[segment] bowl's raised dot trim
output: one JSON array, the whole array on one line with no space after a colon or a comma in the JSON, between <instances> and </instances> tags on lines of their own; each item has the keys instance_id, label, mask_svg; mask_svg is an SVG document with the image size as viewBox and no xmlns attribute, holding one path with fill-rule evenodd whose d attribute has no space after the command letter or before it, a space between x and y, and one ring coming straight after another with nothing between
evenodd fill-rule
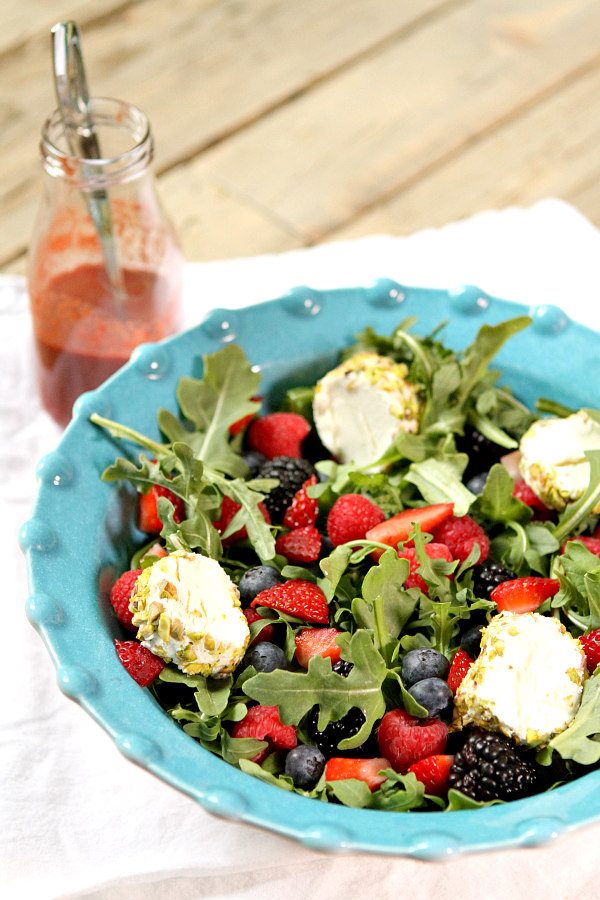
<instances>
[{"instance_id":1,"label":"bowl's raised dot trim","mask_svg":"<svg viewBox=\"0 0 600 900\"><path fill-rule=\"evenodd\" d=\"M452 306L456 311L466 315L479 315L485 312L490 306L491 298L487 294L477 287L473 285L464 285L449 291L450 302Z\"/></svg>"},{"instance_id":2,"label":"bowl's raised dot trim","mask_svg":"<svg viewBox=\"0 0 600 900\"><path fill-rule=\"evenodd\" d=\"M407 299L407 289L398 283L391 279L384 278L375 280L373 287L369 289L367 297L369 303L373 306L385 308L395 308Z\"/></svg>"},{"instance_id":3,"label":"bowl's raised dot trim","mask_svg":"<svg viewBox=\"0 0 600 900\"><path fill-rule=\"evenodd\" d=\"M158 743L140 734L124 732L120 734L116 740L117 747L125 756L135 761L139 761L145 764L151 763L159 760L163 757L163 753L162 749Z\"/></svg>"},{"instance_id":4,"label":"bowl's raised dot trim","mask_svg":"<svg viewBox=\"0 0 600 900\"><path fill-rule=\"evenodd\" d=\"M238 315L234 311L221 308L216 308L205 318L200 327L203 333L212 340L216 340L222 343L228 343L240 338L240 320Z\"/></svg>"},{"instance_id":5,"label":"bowl's raised dot trim","mask_svg":"<svg viewBox=\"0 0 600 900\"><path fill-rule=\"evenodd\" d=\"M530 818L525 820L518 825L515 830L515 836L522 845L526 846L535 846L547 843L559 837L566 829L566 823L561 818L554 816L539 816L541 817Z\"/></svg>"},{"instance_id":6,"label":"bowl's raised dot trim","mask_svg":"<svg viewBox=\"0 0 600 900\"><path fill-rule=\"evenodd\" d=\"M533 327L536 332L548 336L552 336L562 334L569 325L570 320L567 314L558 306L546 304L538 306L531 309L530 313L533 320Z\"/></svg>"},{"instance_id":7,"label":"bowl's raised dot trim","mask_svg":"<svg viewBox=\"0 0 600 900\"><path fill-rule=\"evenodd\" d=\"M57 680L61 691L71 698L79 700L89 696L98 694L100 686L98 681L94 675L82 667L75 665L68 665L59 668L57 672Z\"/></svg>"},{"instance_id":8,"label":"bowl's raised dot trim","mask_svg":"<svg viewBox=\"0 0 600 900\"><path fill-rule=\"evenodd\" d=\"M55 451L41 458L36 468L36 473L39 479L45 484L56 487L64 487L72 483L74 478L74 468L70 461L65 458L60 452Z\"/></svg>"},{"instance_id":9,"label":"bowl's raised dot trim","mask_svg":"<svg viewBox=\"0 0 600 900\"><path fill-rule=\"evenodd\" d=\"M131 362L136 371L151 381L158 381L169 372L171 365L171 357L169 353L165 348L152 343L148 343L137 346L131 356Z\"/></svg>"},{"instance_id":10,"label":"bowl's raised dot trim","mask_svg":"<svg viewBox=\"0 0 600 900\"><path fill-rule=\"evenodd\" d=\"M82 394L78 397L73 406L73 417L87 419L94 413L110 419L112 415L112 407L100 391L90 391Z\"/></svg>"},{"instance_id":11,"label":"bowl's raised dot trim","mask_svg":"<svg viewBox=\"0 0 600 900\"><path fill-rule=\"evenodd\" d=\"M42 553L47 553L55 550L58 545L59 541L57 534L48 524L36 518L32 518L21 526L19 533L19 543L23 551L34 551Z\"/></svg>"},{"instance_id":12,"label":"bowl's raised dot trim","mask_svg":"<svg viewBox=\"0 0 600 900\"><path fill-rule=\"evenodd\" d=\"M250 812L250 804L247 798L241 793L230 788L216 787L209 786L205 789L201 800L202 804L207 810L215 813L221 816L232 819L238 819Z\"/></svg>"},{"instance_id":13,"label":"bowl's raised dot trim","mask_svg":"<svg viewBox=\"0 0 600 900\"><path fill-rule=\"evenodd\" d=\"M302 318L309 318L317 316L324 309L325 303L323 295L318 291L307 286L299 286L292 289L282 300L282 304L285 311L291 315Z\"/></svg>"},{"instance_id":14,"label":"bowl's raised dot trim","mask_svg":"<svg viewBox=\"0 0 600 900\"><path fill-rule=\"evenodd\" d=\"M355 839L351 832L345 827L341 825L325 824L316 823L310 824L303 831L301 838L302 843L307 847L311 849L327 851L339 851L350 850L355 843Z\"/></svg>"},{"instance_id":15,"label":"bowl's raised dot trim","mask_svg":"<svg viewBox=\"0 0 600 900\"><path fill-rule=\"evenodd\" d=\"M410 847L410 855L416 858L426 860L432 860L446 858L457 854L461 848L460 844L456 837L452 833L437 830L433 831L425 831L420 834L418 842L414 844Z\"/></svg>"},{"instance_id":16,"label":"bowl's raised dot trim","mask_svg":"<svg viewBox=\"0 0 600 900\"><path fill-rule=\"evenodd\" d=\"M26 615L30 622L36 627L61 625L65 620L65 612L63 606L53 597L44 593L34 593L27 598L26 605Z\"/></svg>"}]
</instances>

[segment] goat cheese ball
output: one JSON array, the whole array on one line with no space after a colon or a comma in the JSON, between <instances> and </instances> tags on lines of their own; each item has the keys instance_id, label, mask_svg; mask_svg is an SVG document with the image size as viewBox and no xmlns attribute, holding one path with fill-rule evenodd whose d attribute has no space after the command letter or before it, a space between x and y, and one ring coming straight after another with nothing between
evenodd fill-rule
<instances>
[{"instance_id":1,"label":"goat cheese ball","mask_svg":"<svg viewBox=\"0 0 600 900\"><path fill-rule=\"evenodd\" d=\"M368 350L356 354L325 375L316 385L313 407L315 425L323 445L342 463L354 463L358 466L376 462L388 448L399 432L418 433L421 408L418 389L406 379L408 372L407 366Z\"/></svg>"},{"instance_id":2,"label":"goat cheese ball","mask_svg":"<svg viewBox=\"0 0 600 900\"><path fill-rule=\"evenodd\" d=\"M536 421L523 436L520 443L520 471L525 481L539 498L549 507L562 511L567 504L578 499L588 487L590 476L590 466L584 455L586 450L600 450L600 425L584 411L580 411L565 418L549 418ZM594 512L600 512L600 505L596 505Z\"/></svg>"},{"instance_id":3,"label":"goat cheese ball","mask_svg":"<svg viewBox=\"0 0 600 900\"><path fill-rule=\"evenodd\" d=\"M531 747L540 746L568 727L579 708L586 671L585 655L579 642L554 618L535 613L520 614L504 612L492 619L482 633L481 652L458 688L455 698L455 726L476 725L488 731L496 731Z\"/></svg>"},{"instance_id":4,"label":"goat cheese ball","mask_svg":"<svg viewBox=\"0 0 600 900\"><path fill-rule=\"evenodd\" d=\"M240 606L239 590L216 560L197 554L177 551L155 562L139 576L130 603L133 624L138 628L137 637L151 652L168 662L174 663L182 672L220 678L229 674L240 664L249 641L249 626Z\"/></svg>"}]
</instances>

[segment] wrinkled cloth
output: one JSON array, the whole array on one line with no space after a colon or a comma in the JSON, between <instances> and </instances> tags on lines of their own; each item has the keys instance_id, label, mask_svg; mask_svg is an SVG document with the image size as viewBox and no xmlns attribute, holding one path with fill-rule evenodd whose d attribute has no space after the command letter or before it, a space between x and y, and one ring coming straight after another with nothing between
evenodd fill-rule
<instances>
[{"instance_id":1,"label":"wrinkled cloth","mask_svg":"<svg viewBox=\"0 0 600 900\"><path fill-rule=\"evenodd\" d=\"M24 559L16 548L17 526L29 517L36 490L35 462L56 445L61 433L40 406L35 385L30 325L24 281L18 277L0 276L0 499L0 536L4 573L2 671L0 682L0 891L6 898L104 898L108 900L160 900L164 898L228 900L285 896L287 900L309 896L348 898L372 896L374 884L380 898L403 896L492 900L527 894L532 897L568 898L597 895L597 847L600 842L600 824L577 831L543 847L455 858L439 863L353 854L342 856L319 854L272 833L211 816L190 799L123 758L109 737L86 713L60 693L50 657L23 613L27 585ZM385 276L406 285L452 288L470 282L491 294L533 305L549 303L561 306L573 318L600 329L600 234L579 212L559 201L547 200L529 209L486 212L459 223L404 238L372 237L273 256L187 265L185 276L185 325L194 325L213 307L236 307L279 296L298 284L321 288L364 285Z\"/></svg>"}]
</instances>

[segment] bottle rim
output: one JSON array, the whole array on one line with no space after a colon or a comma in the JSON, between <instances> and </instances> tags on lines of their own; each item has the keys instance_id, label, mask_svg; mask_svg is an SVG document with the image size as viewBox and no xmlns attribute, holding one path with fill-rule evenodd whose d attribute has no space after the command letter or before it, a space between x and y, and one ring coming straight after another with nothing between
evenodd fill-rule
<instances>
[{"instance_id":1,"label":"bottle rim","mask_svg":"<svg viewBox=\"0 0 600 900\"><path fill-rule=\"evenodd\" d=\"M118 99L102 97L90 98L89 107L92 116L96 124L117 128L130 134L132 145L119 154L92 158L85 158L74 155L68 146L61 110L57 108L48 116L43 125L40 146L43 168L52 177L63 179L83 189L96 189L131 180L146 170L152 161L154 146L148 117L135 105Z\"/></svg>"}]
</instances>

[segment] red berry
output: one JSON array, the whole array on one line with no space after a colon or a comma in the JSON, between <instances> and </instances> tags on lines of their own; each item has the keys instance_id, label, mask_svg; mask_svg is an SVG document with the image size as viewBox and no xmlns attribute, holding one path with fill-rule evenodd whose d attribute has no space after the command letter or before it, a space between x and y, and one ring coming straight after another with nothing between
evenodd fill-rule
<instances>
[{"instance_id":1,"label":"red berry","mask_svg":"<svg viewBox=\"0 0 600 900\"><path fill-rule=\"evenodd\" d=\"M379 726L377 737L380 752L389 759L392 767L397 772L404 773L416 762L429 756L443 753L446 745L448 729L444 722L437 718L419 719L400 709L394 709L385 714Z\"/></svg>"},{"instance_id":2,"label":"red berry","mask_svg":"<svg viewBox=\"0 0 600 900\"><path fill-rule=\"evenodd\" d=\"M129 609L129 602L135 588L136 580L143 570L137 569L128 571L122 574L112 587L110 593L110 602L117 616L118 621L129 631L136 632L137 628L132 624L132 613Z\"/></svg>"},{"instance_id":3,"label":"red berry","mask_svg":"<svg viewBox=\"0 0 600 900\"><path fill-rule=\"evenodd\" d=\"M247 433L247 441L250 449L263 453L269 460L279 456L302 458L301 446L304 439L310 433L310 425L304 417L296 413L286 412L276 412L261 417L252 422Z\"/></svg>"},{"instance_id":4,"label":"red berry","mask_svg":"<svg viewBox=\"0 0 600 900\"><path fill-rule=\"evenodd\" d=\"M456 692L474 661L463 649L458 649L454 657L448 674L447 681L448 685L455 695Z\"/></svg>"},{"instance_id":5,"label":"red berry","mask_svg":"<svg viewBox=\"0 0 600 900\"><path fill-rule=\"evenodd\" d=\"M252 646L257 643L263 641L272 641L274 636L274 626L270 624L262 628L260 632L251 640L249 646ZM255 610L248 608L241 610L246 618L249 625L257 621L265 621Z\"/></svg>"},{"instance_id":6,"label":"red berry","mask_svg":"<svg viewBox=\"0 0 600 900\"><path fill-rule=\"evenodd\" d=\"M232 437L236 435L241 431L248 426L251 421L256 417L256 413L249 413L239 419L229 426L229 433ZM254 401L262 402L262 396L257 395L250 398Z\"/></svg>"},{"instance_id":7,"label":"red berry","mask_svg":"<svg viewBox=\"0 0 600 900\"><path fill-rule=\"evenodd\" d=\"M317 483L316 475L312 475L295 494L291 504L286 511L283 520L283 525L287 528L291 529L314 526L318 515L318 501L308 496L306 488Z\"/></svg>"},{"instance_id":8,"label":"red berry","mask_svg":"<svg viewBox=\"0 0 600 900\"><path fill-rule=\"evenodd\" d=\"M222 502L219 518L218 520L213 521L213 525L220 535L224 533L236 514L241 509L240 505L227 496L224 496ZM222 540L223 547L227 547L234 543L247 537L247 531L245 526ZM262 501L258 506L265 521L270 525L270 516Z\"/></svg>"},{"instance_id":9,"label":"red berry","mask_svg":"<svg viewBox=\"0 0 600 900\"><path fill-rule=\"evenodd\" d=\"M428 594L428 586L424 579L418 573L420 568L420 564L414 547L405 547L403 551L398 551L398 556L409 560L410 564L410 570L409 575L404 583L404 587L409 588L415 587L421 590L423 593ZM448 562L453 562L452 556L446 545L431 542L425 545L425 552L428 557L432 559L441 558Z\"/></svg>"},{"instance_id":10,"label":"red berry","mask_svg":"<svg viewBox=\"0 0 600 900\"><path fill-rule=\"evenodd\" d=\"M424 784L426 794L437 796L442 796L447 793L449 773L453 763L454 757L451 755L433 755L420 760L409 767L408 771L413 772L419 781Z\"/></svg>"},{"instance_id":11,"label":"red berry","mask_svg":"<svg viewBox=\"0 0 600 900\"><path fill-rule=\"evenodd\" d=\"M276 553L284 555L290 563L308 563L316 561L319 557L321 546L321 536L315 527L310 526L296 529L280 536L275 542Z\"/></svg>"},{"instance_id":12,"label":"red berry","mask_svg":"<svg viewBox=\"0 0 600 900\"><path fill-rule=\"evenodd\" d=\"M583 648L586 658L586 662L589 673L592 674L600 663L600 629L595 629L580 637L579 640Z\"/></svg>"},{"instance_id":13,"label":"red berry","mask_svg":"<svg viewBox=\"0 0 600 900\"><path fill-rule=\"evenodd\" d=\"M478 564L483 563L489 555L490 543L486 534L479 524L469 516L456 517L452 516L435 529L434 536L436 541L446 544L450 551L453 559L463 562L468 558L475 544L479 545L480 554Z\"/></svg>"},{"instance_id":14,"label":"red berry","mask_svg":"<svg viewBox=\"0 0 600 900\"><path fill-rule=\"evenodd\" d=\"M385 515L382 510L365 496L358 494L344 494L335 501L327 517L327 529L328 535L333 545L337 546L352 540L360 540L364 539L368 531L385 520Z\"/></svg>"},{"instance_id":15,"label":"red berry","mask_svg":"<svg viewBox=\"0 0 600 900\"><path fill-rule=\"evenodd\" d=\"M350 779L357 779L365 782L372 791L376 790L387 778L379 773L383 770L391 767L388 760L384 758L359 759L355 758L332 757L327 761L325 769L325 778L327 782Z\"/></svg>"},{"instance_id":16,"label":"red berry","mask_svg":"<svg viewBox=\"0 0 600 900\"><path fill-rule=\"evenodd\" d=\"M163 660L156 656L148 649L136 641L122 641L115 638L114 643L119 659L132 678L142 687L146 687L153 682L165 666Z\"/></svg>"},{"instance_id":17,"label":"red berry","mask_svg":"<svg viewBox=\"0 0 600 900\"><path fill-rule=\"evenodd\" d=\"M531 487L522 479L517 479L514 484L513 497L517 498L526 505L534 509L547 512L548 508L543 502L535 493Z\"/></svg>"},{"instance_id":18,"label":"red berry","mask_svg":"<svg viewBox=\"0 0 600 900\"><path fill-rule=\"evenodd\" d=\"M547 599L554 596L560 588L560 583L556 579L537 577L525 577L505 581L495 587L490 594L490 599L496 603L498 610L519 613L534 612Z\"/></svg>"},{"instance_id":19,"label":"red berry","mask_svg":"<svg viewBox=\"0 0 600 900\"><path fill-rule=\"evenodd\" d=\"M295 653L297 661L303 668L307 669L310 659L317 655L330 658L333 664L339 660L341 655L341 650L336 641L341 632L334 628L307 628L300 631L295 637L296 649Z\"/></svg>"},{"instance_id":20,"label":"red berry","mask_svg":"<svg viewBox=\"0 0 600 900\"><path fill-rule=\"evenodd\" d=\"M172 503L174 507L173 518L176 523L180 523L185 518L185 506L183 500L172 493L169 489L157 485L153 485L148 492L139 496L139 508L138 523L140 530L152 534L157 534L162 530L163 524L158 514L157 501L159 497L164 497Z\"/></svg>"},{"instance_id":21,"label":"red berry","mask_svg":"<svg viewBox=\"0 0 600 900\"><path fill-rule=\"evenodd\" d=\"M262 606L275 609L308 622L319 624L329 624L329 610L326 598L322 590L316 585L308 581L300 579L295 579L278 584L259 593L249 605L253 608Z\"/></svg>"},{"instance_id":22,"label":"red berry","mask_svg":"<svg viewBox=\"0 0 600 900\"><path fill-rule=\"evenodd\" d=\"M269 746L254 756L251 760L260 764L272 750L290 750L297 746L296 728L291 725L285 725L280 721L278 706L267 706L257 705L248 709L245 717L234 725L232 731L232 738L254 738L268 741Z\"/></svg>"},{"instance_id":23,"label":"red berry","mask_svg":"<svg viewBox=\"0 0 600 900\"><path fill-rule=\"evenodd\" d=\"M365 536L367 540L380 542L396 548L399 542L406 541L415 524L420 524L422 531L429 533L453 514L453 503L443 503L415 509L407 509L369 529ZM373 558L378 559L384 551L376 550L372 553Z\"/></svg>"},{"instance_id":24,"label":"red berry","mask_svg":"<svg viewBox=\"0 0 600 900\"><path fill-rule=\"evenodd\" d=\"M578 536L570 539L561 546L561 553L564 553L567 545L570 541L582 542L590 552L600 558L600 537L596 537Z\"/></svg>"}]
</instances>

